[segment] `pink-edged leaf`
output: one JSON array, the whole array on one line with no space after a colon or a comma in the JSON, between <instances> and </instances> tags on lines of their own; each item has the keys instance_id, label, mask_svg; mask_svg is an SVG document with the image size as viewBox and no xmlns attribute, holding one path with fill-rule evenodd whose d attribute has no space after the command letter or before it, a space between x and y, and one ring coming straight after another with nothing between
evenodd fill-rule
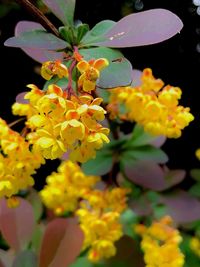
<instances>
[{"instance_id":1,"label":"pink-edged leaf","mask_svg":"<svg viewBox=\"0 0 200 267\"><path fill-rule=\"evenodd\" d=\"M45 61L62 60L64 56L64 53L62 52L50 51L45 49L29 48L21 48L26 54L35 60L41 63L45 62ZM15 35L17 38L21 34L25 32L34 30L39 29L45 30L43 26L40 24L35 22L29 21L22 21L18 22L15 28Z\"/></svg>"},{"instance_id":2,"label":"pink-edged leaf","mask_svg":"<svg viewBox=\"0 0 200 267\"><path fill-rule=\"evenodd\" d=\"M116 48L121 47L130 47L146 45L157 43L161 42L170 38L181 31L183 24L179 17L174 14L168 10L162 9L153 9L128 15L115 24L113 28L106 33L104 41L96 42L91 43L90 45L97 46L104 46Z\"/></svg>"},{"instance_id":3,"label":"pink-edged leaf","mask_svg":"<svg viewBox=\"0 0 200 267\"><path fill-rule=\"evenodd\" d=\"M200 219L200 201L196 198L190 195L187 192L180 190L172 194L168 195L162 197L161 202L165 204L166 205L168 214L178 223L187 223L195 221Z\"/></svg>"},{"instance_id":4,"label":"pink-edged leaf","mask_svg":"<svg viewBox=\"0 0 200 267\"><path fill-rule=\"evenodd\" d=\"M143 187L151 189L157 191L161 191L165 186L164 172L162 168L159 165L152 161L127 161L124 166L125 175L126 175L128 179L137 184Z\"/></svg>"},{"instance_id":5,"label":"pink-edged leaf","mask_svg":"<svg viewBox=\"0 0 200 267\"><path fill-rule=\"evenodd\" d=\"M22 33L18 36L9 38L5 41L4 45L7 46L22 48L33 48L42 49L55 50L62 49L66 48L69 44L65 41L57 37L56 36L41 29L34 29L36 30L27 31Z\"/></svg>"},{"instance_id":6,"label":"pink-edged leaf","mask_svg":"<svg viewBox=\"0 0 200 267\"><path fill-rule=\"evenodd\" d=\"M18 103L24 104L28 104L29 102L29 100L25 99L24 100L24 96L28 93L26 92L23 92L19 93L16 97L15 101Z\"/></svg>"},{"instance_id":7,"label":"pink-edged leaf","mask_svg":"<svg viewBox=\"0 0 200 267\"><path fill-rule=\"evenodd\" d=\"M44 4L46 4L49 8L54 14L55 15L62 21L64 25L73 25L73 21L74 15L75 5L76 1L74 0L43 0Z\"/></svg>"},{"instance_id":8,"label":"pink-edged leaf","mask_svg":"<svg viewBox=\"0 0 200 267\"><path fill-rule=\"evenodd\" d=\"M13 250L12 249L8 250L5 251L5 250L0 249L0 267L11 267L12 265L13 259L14 261L15 254Z\"/></svg>"},{"instance_id":9,"label":"pink-edged leaf","mask_svg":"<svg viewBox=\"0 0 200 267\"><path fill-rule=\"evenodd\" d=\"M171 170L165 167L165 179L166 185L164 189L167 189L172 187L173 186L178 184L183 181L186 176L186 171L182 169Z\"/></svg>"},{"instance_id":10,"label":"pink-edged leaf","mask_svg":"<svg viewBox=\"0 0 200 267\"><path fill-rule=\"evenodd\" d=\"M29 202L21 198L18 198L18 199L20 203L18 207L14 208L8 208L5 198L0 201L0 210L1 232L3 236L3 237L9 245L12 248L18 251L19 250L25 248L28 243L31 239L34 229L35 225L34 218L34 213L32 207Z\"/></svg>"},{"instance_id":11,"label":"pink-edged leaf","mask_svg":"<svg viewBox=\"0 0 200 267\"><path fill-rule=\"evenodd\" d=\"M131 86L133 87L140 86L142 82L141 80L142 72L142 71L135 69L133 69L132 74L132 81Z\"/></svg>"},{"instance_id":12,"label":"pink-edged leaf","mask_svg":"<svg viewBox=\"0 0 200 267\"><path fill-rule=\"evenodd\" d=\"M152 140L148 143L151 145L158 148L162 146L165 142L167 138L164 136L157 136L159 137L154 137L156 138Z\"/></svg>"},{"instance_id":13,"label":"pink-edged leaf","mask_svg":"<svg viewBox=\"0 0 200 267\"><path fill-rule=\"evenodd\" d=\"M84 237L82 232L75 219L71 219L57 218L52 221L48 224L43 238L40 255L40 260L39 267L66 267L70 265L76 258L80 253L83 242Z\"/></svg>"}]
</instances>

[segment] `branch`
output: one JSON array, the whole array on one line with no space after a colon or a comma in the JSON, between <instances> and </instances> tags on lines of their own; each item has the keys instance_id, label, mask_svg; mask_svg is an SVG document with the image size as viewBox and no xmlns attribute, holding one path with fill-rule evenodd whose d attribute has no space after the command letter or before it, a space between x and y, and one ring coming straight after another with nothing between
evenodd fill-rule
<instances>
[{"instance_id":1,"label":"branch","mask_svg":"<svg viewBox=\"0 0 200 267\"><path fill-rule=\"evenodd\" d=\"M16 0L17 3L22 6L32 15L33 15L36 20L48 31L49 31L55 35L59 37L59 33L57 29L55 27L47 18L43 13L28 0Z\"/></svg>"}]
</instances>

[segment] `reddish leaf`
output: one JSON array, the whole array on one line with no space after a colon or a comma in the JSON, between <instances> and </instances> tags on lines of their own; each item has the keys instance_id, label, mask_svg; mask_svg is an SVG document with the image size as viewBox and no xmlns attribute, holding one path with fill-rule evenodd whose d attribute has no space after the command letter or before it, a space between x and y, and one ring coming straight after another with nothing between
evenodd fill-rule
<instances>
[{"instance_id":1,"label":"reddish leaf","mask_svg":"<svg viewBox=\"0 0 200 267\"><path fill-rule=\"evenodd\" d=\"M80 253L83 241L83 234L79 227L77 223L74 219L69 219L57 218L48 224L43 238L40 255L40 262L39 267L66 267L70 265L76 258Z\"/></svg>"},{"instance_id":2,"label":"reddish leaf","mask_svg":"<svg viewBox=\"0 0 200 267\"><path fill-rule=\"evenodd\" d=\"M200 201L190 195L187 192L180 190L173 194L165 196L163 196L161 200L167 207L168 214L171 215L174 220L178 223L187 223L195 221L200 219Z\"/></svg>"},{"instance_id":3,"label":"reddish leaf","mask_svg":"<svg viewBox=\"0 0 200 267\"><path fill-rule=\"evenodd\" d=\"M125 164L125 173L129 180L133 181L134 183L139 185L153 190L160 191L165 187L165 182L163 169L157 164L155 162L149 161L130 161Z\"/></svg>"},{"instance_id":4,"label":"reddish leaf","mask_svg":"<svg viewBox=\"0 0 200 267\"><path fill-rule=\"evenodd\" d=\"M114 26L114 27L105 34L105 41L95 42L91 45L97 46L118 47L129 47L147 45L156 43L161 42L170 38L176 34L180 32L183 26L182 22L176 15L169 11L164 9L154 9L145 11L129 15L123 18L118 22Z\"/></svg>"},{"instance_id":5,"label":"reddish leaf","mask_svg":"<svg viewBox=\"0 0 200 267\"><path fill-rule=\"evenodd\" d=\"M32 207L29 202L21 198L18 198L20 202L19 206L15 208L8 208L5 199L0 200L0 210L1 232L3 236L3 237L12 249L18 250L23 249L28 243L31 239L34 229L35 224L34 221L34 215Z\"/></svg>"}]
</instances>

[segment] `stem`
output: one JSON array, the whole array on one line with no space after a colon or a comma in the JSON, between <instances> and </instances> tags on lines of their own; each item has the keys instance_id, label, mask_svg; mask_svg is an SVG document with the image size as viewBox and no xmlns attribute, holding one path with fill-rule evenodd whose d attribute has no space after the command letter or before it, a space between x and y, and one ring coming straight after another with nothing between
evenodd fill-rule
<instances>
[{"instance_id":1,"label":"stem","mask_svg":"<svg viewBox=\"0 0 200 267\"><path fill-rule=\"evenodd\" d=\"M72 85L72 74L74 69L76 65L76 60L73 60L69 68L68 73L68 85L66 91L67 89L68 95L68 99L70 99L71 95L75 94L74 93Z\"/></svg>"},{"instance_id":2,"label":"stem","mask_svg":"<svg viewBox=\"0 0 200 267\"><path fill-rule=\"evenodd\" d=\"M39 23L48 31L49 31L58 37L59 37L59 33L55 26L53 25L41 11L28 0L16 0L17 3L25 8L30 14L34 16Z\"/></svg>"},{"instance_id":3,"label":"stem","mask_svg":"<svg viewBox=\"0 0 200 267\"><path fill-rule=\"evenodd\" d=\"M19 119L12 122L7 125L10 127L10 128L22 121L26 119L24 118L19 118Z\"/></svg>"}]
</instances>

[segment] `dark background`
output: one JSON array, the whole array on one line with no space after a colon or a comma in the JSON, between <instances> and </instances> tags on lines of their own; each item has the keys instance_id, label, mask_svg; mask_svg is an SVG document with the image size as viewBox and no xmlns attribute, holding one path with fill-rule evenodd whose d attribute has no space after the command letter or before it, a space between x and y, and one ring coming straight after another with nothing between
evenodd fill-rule
<instances>
[{"instance_id":1,"label":"dark background","mask_svg":"<svg viewBox=\"0 0 200 267\"><path fill-rule=\"evenodd\" d=\"M122 49L123 54L131 61L134 68L142 70L147 67L152 68L155 77L162 78L165 83L181 87L183 94L180 103L182 105L191 107L191 111L196 119L184 130L181 138L177 139L168 139L163 148L169 156L170 160L168 166L174 168L182 168L189 170L192 168L200 168L200 162L196 159L194 154L196 149L200 146L200 88L200 55L197 48L200 43L200 18L196 11L197 7L193 5L192 0L161 0L157 1L153 0L145 0L141 1L137 0L96 0L91 1L85 0L77 0L77 4L75 14L75 18L87 23L92 27L98 22L104 19L109 19L117 21L129 12L135 12L156 8L164 8L173 12L179 16L183 22L184 27L181 33L162 43L149 46ZM0 100L0 117L10 122L13 120L10 109L11 104L15 101L15 95L20 92L25 91L26 84L32 83L40 85L42 81L38 74L34 72L37 63L24 54L20 49L4 47L3 42L8 38L13 36L15 24L21 20L35 20L26 11L21 8L15 10L11 10L7 15L0 19L0 80L1 95ZM49 15L49 18L58 24L56 19Z\"/></svg>"}]
</instances>

